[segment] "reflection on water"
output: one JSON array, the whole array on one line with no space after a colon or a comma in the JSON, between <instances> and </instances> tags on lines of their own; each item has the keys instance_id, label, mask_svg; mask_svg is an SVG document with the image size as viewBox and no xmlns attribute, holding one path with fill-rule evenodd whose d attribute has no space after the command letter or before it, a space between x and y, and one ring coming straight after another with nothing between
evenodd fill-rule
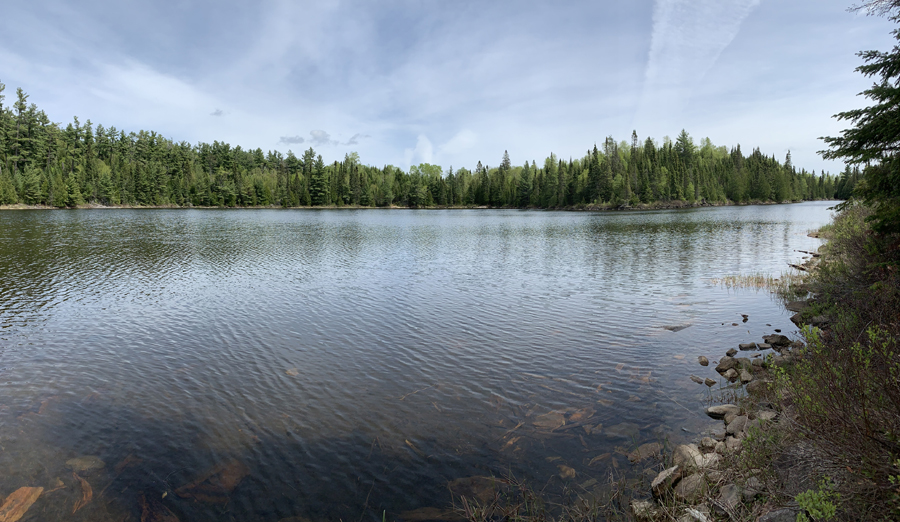
<instances>
[{"instance_id":1,"label":"reflection on water","mask_svg":"<svg viewBox=\"0 0 900 522\"><path fill-rule=\"evenodd\" d=\"M714 358L729 347L793 325L765 292L729 292L708 283L711 277L760 272L779 273L820 242L805 235L830 219L826 203L790 205L604 214L506 211L415 211L147 210L7 211L0 218L0 497L26 486L45 488L24 519L130 520L172 514L183 520L378 520L423 507L445 508L466 477L512 475L553 491L597 488L611 469L629 470L626 453L642 442L693 437L709 424L699 413L710 392L687 379L690 374L718 378L712 369L696 365L698 354Z\"/></svg>"}]
</instances>

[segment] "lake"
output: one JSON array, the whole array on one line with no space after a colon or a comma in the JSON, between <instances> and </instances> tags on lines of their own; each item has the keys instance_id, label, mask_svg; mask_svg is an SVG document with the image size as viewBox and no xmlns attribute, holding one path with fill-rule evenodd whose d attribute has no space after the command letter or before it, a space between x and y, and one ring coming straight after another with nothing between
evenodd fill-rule
<instances>
[{"instance_id":1,"label":"lake","mask_svg":"<svg viewBox=\"0 0 900 522\"><path fill-rule=\"evenodd\" d=\"M503 210L97 210L0 212L0 497L26 485L46 488L23 520L75 519L139 521L143 509L174 513L182 520L412 520L423 507L448 508L451 482L475 476L513 476L553 495L592 493L613 473L641 476L622 454L647 441L694 441L712 422L702 411L718 390L690 382L690 375L720 379L712 368L697 364L699 354L716 361L727 349L781 329L788 335L797 331L779 302L765 291L725 289L709 279L729 275L783 272L822 242L806 235L830 220L832 201L800 204L706 208L672 211L586 213Z\"/></svg>"}]
</instances>

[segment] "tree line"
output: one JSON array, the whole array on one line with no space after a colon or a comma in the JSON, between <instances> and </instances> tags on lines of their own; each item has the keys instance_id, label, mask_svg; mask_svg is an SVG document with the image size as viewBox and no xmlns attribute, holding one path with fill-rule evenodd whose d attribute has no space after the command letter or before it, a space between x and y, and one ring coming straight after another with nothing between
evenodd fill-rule
<instances>
[{"instance_id":1,"label":"tree line","mask_svg":"<svg viewBox=\"0 0 900 522\"><path fill-rule=\"evenodd\" d=\"M795 168L788 153L783 163L755 149L745 157L739 145L730 149L714 146L707 137L698 143L683 129L675 141L665 138L661 144L649 138L641 142L633 131L630 143L606 138L600 148L595 145L583 157L565 160L551 153L540 165L533 161L515 167L505 152L496 168L478 163L474 168L444 169L424 162L405 171L392 165L377 167L362 164L356 153L346 154L342 160L327 163L311 148L299 154L245 149L220 142L192 144L170 140L152 131L128 132L75 119L64 126L51 122L20 87L12 105L4 105L4 85L0 82L0 203L73 207L87 203L110 205L247 207L252 206L473 206L555 208L602 206L631 206L675 201L697 203L796 201L843 197L851 193L860 173L849 170L838 176Z\"/></svg>"}]
</instances>

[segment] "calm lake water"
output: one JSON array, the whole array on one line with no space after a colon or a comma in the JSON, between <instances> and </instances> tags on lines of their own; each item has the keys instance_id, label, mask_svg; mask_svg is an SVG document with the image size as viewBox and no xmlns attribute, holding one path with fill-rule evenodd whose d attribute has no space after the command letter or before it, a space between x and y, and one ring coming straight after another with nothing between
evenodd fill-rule
<instances>
[{"instance_id":1,"label":"calm lake water","mask_svg":"<svg viewBox=\"0 0 900 522\"><path fill-rule=\"evenodd\" d=\"M781 273L821 242L805 235L830 220L830 202L631 213L586 213L474 210L104 210L0 212L0 500L22 485L46 488L23 520L140 520L143 504L159 513L168 508L182 520L370 520L416 518L407 511L451 505L450 481L473 476L514 476L549 492L591 493L614 471L628 474L632 468L623 454L642 442L694 440L711 423L701 412L714 391L689 381L689 375L719 378L712 368L697 365L699 354L714 360L739 342L759 341L776 327L794 333L788 314L767 292L727 290L709 279L733 274ZM92 488L91 500L80 507L86 497L81 478Z\"/></svg>"}]
</instances>

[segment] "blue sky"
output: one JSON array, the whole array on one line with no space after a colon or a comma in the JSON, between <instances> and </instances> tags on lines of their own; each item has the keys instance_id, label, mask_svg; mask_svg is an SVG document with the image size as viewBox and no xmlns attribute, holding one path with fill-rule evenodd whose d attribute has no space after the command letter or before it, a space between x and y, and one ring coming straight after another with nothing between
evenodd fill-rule
<instances>
[{"instance_id":1,"label":"blue sky","mask_svg":"<svg viewBox=\"0 0 900 522\"><path fill-rule=\"evenodd\" d=\"M717 145L741 145L746 154L754 147L782 159L790 148L795 165L838 172L844 166L820 159L821 135L835 135L845 126L830 116L867 103L858 94L872 82L852 70L861 63L855 53L865 49L888 49L893 43L888 20L846 12L851 1L813 0L687 0L518 2L446 1L187 1L85 0L75 1L6 2L0 24L0 80L7 85L7 102L19 86L55 121L67 123L74 117L129 131L154 130L177 141L224 141L247 148L299 152L312 145L328 162L356 150L365 164L407 166L421 162L472 168L477 161L496 166L507 149L514 164L543 159L552 151L562 158L577 157L608 136L628 141L634 128L642 139L677 135L683 127L698 141L707 136Z\"/></svg>"}]
</instances>

